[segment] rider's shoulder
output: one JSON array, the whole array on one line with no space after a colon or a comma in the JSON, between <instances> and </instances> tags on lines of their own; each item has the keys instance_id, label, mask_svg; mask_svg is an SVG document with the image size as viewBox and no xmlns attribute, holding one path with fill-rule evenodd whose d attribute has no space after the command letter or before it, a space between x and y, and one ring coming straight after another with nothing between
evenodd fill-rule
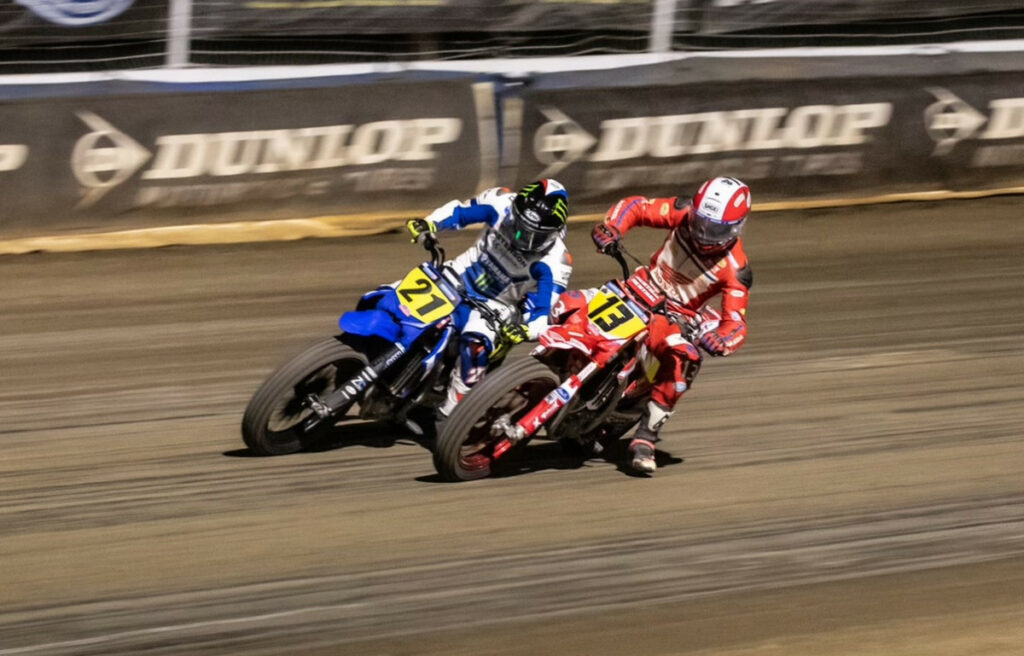
<instances>
[{"instance_id":1,"label":"rider's shoulder","mask_svg":"<svg viewBox=\"0 0 1024 656\"><path fill-rule=\"evenodd\" d=\"M506 203L510 203L515 194L507 187L493 187L480 192L476 197L476 202L493 205L497 205Z\"/></svg>"},{"instance_id":2,"label":"rider's shoulder","mask_svg":"<svg viewBox=\"0 0 1024 656\"><path fill-rule=\"evenodd\" d=\"M737 241L724 256L721 262L725 270L720 274L728 278L734 278L748 287L751 285L747 281L752 275L750 264L744 249L742 239L738 239Z\"/></svg>"},{"instance_id":3,"label":"rider's shoulder","mask_svg":"<svg viewBox=\"0 0 1024 656\"><path fill-rule=\"evenodd\" d=\"M565 266L572 267L572 258L568 248L563 238L559 237L555 241L544 255L543 260Z\"/></svg>"},{"instance_id":4,"label":"rider's shoulder","mask_svg":"<svg viewBox=\"0 0 1024 656\"><path fill-rule=\"evenodd\" d=\"M747 255L744 249L744 244L741 236L732 247L729 252L729 254L736 264L735 263L736 268L741 268L745 266L749 266L749 263Z\"/></svg>"}]
</instances>

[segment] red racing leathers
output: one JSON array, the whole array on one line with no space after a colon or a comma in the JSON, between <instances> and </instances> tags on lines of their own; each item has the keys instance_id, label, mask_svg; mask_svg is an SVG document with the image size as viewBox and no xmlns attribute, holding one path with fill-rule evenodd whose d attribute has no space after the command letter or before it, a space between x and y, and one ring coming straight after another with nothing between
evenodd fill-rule
<instances>
[{"instance_id":1,"label":"red racing leathers","mask_svg":"<svg viewBox=\"0 0 1024 656\"><path fill-rule=\"evenodd\" d=\"M701 252L689 238L688 223L693 209L688 202L677 197L648 199L639 195L623 199L610 209L604 221L623 234L638 225L672 230L663 244L652 256L649 265L641 268L634 274L644 277L662 290L668 299L667 310L683 308L697 312L715 296L721 294L721 322L701 337L700 344L710 355L723 356L735 352L745 341L747 328L745 316L752 274L739 237L730 245L711 253ZM700 367L701 357L695 346L684 337L680 326L661 315L654 315L649 327L648 348L659 363L650 399L670 412L691 383Z\"/></svg>"}]
</instances>

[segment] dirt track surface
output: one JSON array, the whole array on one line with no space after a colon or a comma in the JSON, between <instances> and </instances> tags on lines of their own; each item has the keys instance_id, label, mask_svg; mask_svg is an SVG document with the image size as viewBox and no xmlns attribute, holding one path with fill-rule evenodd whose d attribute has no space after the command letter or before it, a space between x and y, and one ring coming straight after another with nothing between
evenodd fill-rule
<instances>
[{"instance_id":1,"label":"dirt track surface","mask_svg":"<svg viewBox=\"0 0 1024 656\"><path fill-rule=\"evenodd\" d=\"M756 216L746 238L755 273L749 343L732 359L710 360L664 432L659 472L651 479L629 477L614 461L573 462L544 443L530 448L520 474L468 484L438 483L426 448L400 429L362 430L354 443L281 458L247 458L237 428L246 400L265 375L289 354L334 331L336 317L364 291L403 274L420 256L399 234L354 240L0 258L0 656L19 654L670 654L1017 655L1024 649L1024 245L1019 198ZM583 226L569 233L576 260L575 286L590 286L616 273L612 262L593 253ZM662 235L638 230L626 239L633 252L648 254ZM470 236L459 235L448 243L457 252Z\"/></svg>"}]
</instances>

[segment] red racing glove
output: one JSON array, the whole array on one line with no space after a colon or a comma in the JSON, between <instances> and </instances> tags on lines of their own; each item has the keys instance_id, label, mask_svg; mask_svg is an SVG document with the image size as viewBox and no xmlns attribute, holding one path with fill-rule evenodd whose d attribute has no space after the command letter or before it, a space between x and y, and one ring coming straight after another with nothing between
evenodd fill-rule
<instances>
[{"instance_id":1,"label":"red racing glove","mask_svg":"<svg viewBox=\"0 0 1024 656\"><path fill-rule=\"evenodd\" d=\"M616 251L618 247L618 242L621 237L621 232L613 225L605 223L598 223L592 230L592 239L599 253L606 254L612 253Z\"/></svg>"},{"instance_id":2,"label":"red racing glove","mask_svg":"<svg viewBox=\"0 0 1024 656\"><path fill-rule=\"evenodd\" d=\"M724 355L727 349L726 345L722 337L716 331L710 331L701 336L699 341L700 345L706 352L712 356L720 356Z\"/></svg>"}]
</instances>

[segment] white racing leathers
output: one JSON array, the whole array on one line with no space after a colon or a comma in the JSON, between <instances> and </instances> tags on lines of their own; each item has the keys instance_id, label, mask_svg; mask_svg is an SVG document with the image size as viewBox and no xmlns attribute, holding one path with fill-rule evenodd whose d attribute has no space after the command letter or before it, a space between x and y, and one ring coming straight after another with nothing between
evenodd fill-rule
<instances>
[{"instance_id":1,"label":"white racing leathers","mask_svg":"<svg viewBox=\"0 0 1024 656\"><path fill-rule=\"evenodd\" d=\"M563 240L564 232L545 250L537 252L520 251L513 247L507 235L512 234L512 220L510 210L515 194L504 188L490 189L467 201L451 201L425 217L440 230L452 230L483 223L484 228L476 243L450 262L462 277L468 290L510 322L516 321L516 315L521 315L521 323L526 325L528 339L533 340L547 327L551 310L559 295L567 288L572 269L571 258ZM498 334L481 316L479 312L464 304L456 310L458 328L461 332L460 349L460 364L449 386L448 399L441 411L445 416L486 371Z\"/></svg>"}]
</instances>

